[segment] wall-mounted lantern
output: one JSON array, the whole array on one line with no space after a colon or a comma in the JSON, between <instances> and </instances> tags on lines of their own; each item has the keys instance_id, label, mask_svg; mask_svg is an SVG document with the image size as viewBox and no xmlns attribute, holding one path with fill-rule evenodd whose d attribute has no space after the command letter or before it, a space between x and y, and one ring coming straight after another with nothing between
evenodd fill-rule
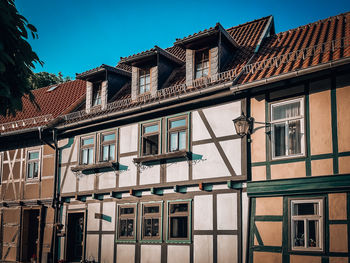
<instances>
[{"instance_id":1,"label":"wall-mounted lantern","mask_svg":"<svg viewBox=\"0 0 350 263\"><path fill-rule=\"evenodd\" d=\"M235 119L233 121L237 135L243 137L246 135L251 134L256 130L264 127L267 128L266 132L267 134L270 130L271 123L261 122L256 122L253 117L248 117L243 114L245 113L242 113L242 115ZM254 123L260 124L264 124L264 126L254 129Z\"/></svg>"}]
</instances>

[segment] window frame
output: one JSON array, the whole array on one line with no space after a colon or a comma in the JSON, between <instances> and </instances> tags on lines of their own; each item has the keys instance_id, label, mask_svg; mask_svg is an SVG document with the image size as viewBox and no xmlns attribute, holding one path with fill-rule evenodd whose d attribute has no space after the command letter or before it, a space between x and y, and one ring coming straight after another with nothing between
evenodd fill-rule
<instances>
[{"instance_id":1,"label":"window frame","mask_svg":"<svg viewBox=\"0 0 350 263\"><path fill-rule=\"evenodd\" d=\"M210 54L210 49L208 48L203 48L205 49L196 50L194 53L193 62L194 60L194 77L193 79L195 80L208 77L210 76L210 59L211 61ZM203 67L203 63L207 61L203 59L203 57L205 52L208 52L208 70L208 74L205 76L203 76L203 72L205 68ZM197 77L197 64L201 64L200 63L202 64L201 75L200 77ZM201 54L201 58L200 62L197 63L197 56L200 52Z\"/></svg>"},{"instance_id":2,"label":"window frame","mask_svg":"<svg viewBox=\"0 0 350 263\"><path fill-rule=\"evenodd\" d=\"M142 157L149 156L158 155L162 154L162 123L161 119L155 119L157 120L153 120L145 122L140 123L140 129L139 127L140 133L139 140L139 156ZM158 135L158 153L156 154L150 154L146 155L143 153L144 141L144 137L153 136L154 135ZM158 125L158 131L156 132L145 133L148 135L146 136L145 136L144 129L146 127L152 126L154 125Z\"/></svg>"},{"instance_id":3,"label":"window frame","mask_svg":"<svg viewBox=\"0 0 350 263\"><path fill-rule=\"evenodd\" d=\"M42 153L41 148L34 148L32 149L27 149L26 154L26 173L25 171L26 177L26 181L39 181L41 178L41 166L42 162L41 161L42 157ZM30 163L34 163L37 162L38 168L38 176L36 177L29 178L29 165ZM38 152L38 158L36 159L30 160L29 158L29 154L34 152Z\"/></svg>"},{"instance_id":4,"label":"window frame","mask_svg":"<svg viewBox=\"0 0 350 263\"><path fill-rule=\"evenodd\" d=\"M270 156L271 160L277 160L293 158L304 157L306 154L306 137L305 108L306 108L305 104L305 100L304 96L300 97L273 102L269 103L269 117L271 128L270 127L271 135L270 140L271 144L270 151ZM276 145L275 142L275 138L274 125L280 124L284 124L286 128L289 121L293 121L295 120L300 120L301 134L300 144L301 149L301 153L295 154L288 154L281 156L275 156L275 149ZM272 120L273 108L277 106L290 104L295 102L300 102L300 115L296 117L292 117L276 120ZM286 141L288 141L289 136L286 136ZM286 144L286 152L288 149L287 142Z\"/></svg>"},{"instance_id":5,"label":"window frame","mask_svg":"<svg viewBox=\"0 0 350 263\"><path fill-rule=\"evenodd\" d=\"M167 217L166 234L166 242L169 243L187 243L185 244L191 243L192 237L192 199L182 199L180 200L167 200L167 209L166 213ZM185 213L181 212L172 216L170 216L170 205L173 204L182 204L184 203L188 204L187 218L187 222L188 232L187 238L172 238L170 237L171 223L171 218L177 216L181 216L186 215Z\"/></svg>"},{"instance_id":6,"label":"window frame","mask_svg":"<svg viewBox=\"0 0 350 263\"><path fill-rule=\"evenodd\" d=\"M325 197L307 197L305 198L288 198L288 220L289 248L290 252L324 252L325 246L325 237L326 233L325 228ZM318 204L318 211L319 211L317 215L293 215L293 204L302 204L309 203ZM307 222L310 220L317 221L319 222L318 234L319 236L319 247L309 247L307 242L309 234ZM300 221L304 220L304 247L294 247L294 221Z\"/></svg>"},{"instance_id":7,"label":"window frame","mask_svg":"<svg viewBox=\"0 0 350 263\"><path fill-rule=\"evenodd\" d=\"M137 232L137 227L138 211L138 207L137 203L125 203L123 204L117 204L117 227L116 232L117 230L116 237L116 242L123 243L136 243L138 233ZM133 232L134 232L132 237L120 237L120 225L121 227L120 220L123 219L133 219L134 221L133 227L134 226ZM120 210L122 208L132 208L130 207L134 208L134 211L133 216L134 217L121 215Z\"/></svg>"},{"instance_id":8,"label":"window frame","mask_svg":"<svg viewBox=\"0 0 350 263\"><path fill-rule=\"evenodd\" d=\"M180 114L172 116L167 117L166 120L166 133L165 133L167 145L166 143L166 152L170 153L171 152L185 151L189 151L190 147L190 113L185 113L187 114ZM172 151L171 150L171 138L170 134L173 132L180 132L182 131L186 131L186 148L181 150L179 149ZM185 118L186 124L187 125L183 126L174 128L170 128L170 125L172 121L180 120Z\"/></svg>"},{"instance_id":9,"label":"window frame","mask_svg":"<svg viewBox=\"0 0 350 263\"><path fill-rule=\"evenodd\" d=\"M80 137L79 140L79 164L82 165L91 165L96 163L96 146L95 148L96 142L96 138L95 134L91 134L89 135L85 135ZM83 163L83 150L88 148L92 148L93 152L93 158L92 163ZM82 141L90 138L94 139L93 140L93 144L83 145Z\"/></svg>"},{"instance_id":10,"label":"window frame","mask_svg":"<svg viewBox=\"0 0 350 263\"><path fill-rule=\"evenodd\" d=\"M141 211L140 212L140 242L147 243L161 243L163 239L163 201L152 201L148 202L141 202L140 207ZM150 237L144 236L144 229L145 231L144 220L145 218L158 219L159 221L159 237ZM144 208L147 207L152 206L156 206L156 204L159 208L159 212L152 215L145 216L144 212Z\"/></svg>"},{"instance_id":11,"label":"window frame","mask_svg":"<svg viewBox=\"0 0 350 263\"><path fill-rule=\"evenodd\" d=\"M108 131L100 132L99 137L99 162L116 162L117 160L117 141L118 135L117 130L111 130L113 131ZM114 159L112 160L103 160L103 146L108 145L110 145L113 144L115 145L114 154ZM110 134L114 134L116 139L108 141L104 142L103 139L103 137ZM110 153L110 148L108 152Z\"/></svg>"},{"instance_id":12,"label":"window frame","mask_svg":"<svg viewBox=\"0 0 350 263\"><path fill-rule=\"evenodd\" d=\"M143 95L147 94L151 92L151 68L139 68L138 71L138 93L139 95ZM143 77L145 81L143 86L142 84L141 86L141 80ZM147 76L148 74L149 76L149 83L146 82ZM149 84L149 90L146 90L147 84ZM141 87L144 87L144 91L142 93L141 91Z\"/></svg>"},{"instance_id":13,"label":"window frame","mask_svg":"<svg viewBox=\"0 0 350 263\"><path fill-rule=\"evenodd\" d=\"M92 108L96 107L100 107L102 104L102 82L100 81L101 82L94 83L92 87L92 101L91 106ZM95 104L96 99L97 100L101 103L98 104Z\"/></svg>"},{"instance_id":14,"label":"window frame","mask_svg":"<svg viewBox=\"0 0 350 263\"><path fill-rule=\"evenodd\" d=\"M3 174L3 165L4 153L2 152L0 152L0 185L2 184Z\"/></svg>"}]
</instances>

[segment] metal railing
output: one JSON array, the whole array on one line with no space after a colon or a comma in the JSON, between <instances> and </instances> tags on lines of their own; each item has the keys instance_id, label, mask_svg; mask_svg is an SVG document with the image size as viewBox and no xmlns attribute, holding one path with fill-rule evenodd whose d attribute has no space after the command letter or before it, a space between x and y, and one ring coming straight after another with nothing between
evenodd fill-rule
<instances>
[{"instance_id":1,"label":"metal railing","mask_svg":"<svg viewBox=\"0 0 350 263\"><path fill-rule=\"evenodd\" d=\"M34 125L46 123L54 119L52 115L53 114L50 114L46 115L30 118L16 121L0 124L0 132L3 132L9 130L14 130L20 128L30 127Z\"/></svg>"}]
</instances>

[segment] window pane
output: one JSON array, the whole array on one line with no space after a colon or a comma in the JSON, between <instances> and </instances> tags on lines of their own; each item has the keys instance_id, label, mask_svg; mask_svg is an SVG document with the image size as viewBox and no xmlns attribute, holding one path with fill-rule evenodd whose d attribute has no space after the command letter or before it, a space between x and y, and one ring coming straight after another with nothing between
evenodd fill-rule
<instances>
[{"instance_id":1,"label":"window pane","mask_svg":"<svg viewBox=\"0 0 350 263\"><path fill-rule=\"evenodd\" d=\"M146 84L145 88L145 92L150 91L150 84Z\"/></svg>"},{"instance_id":2,"label":"window pane","mask_svg":"<svg viewBox=\"0 0 350 263\"><path fill-rule=\"evenodd\" d=\"M181 127L182 126L186 126L186 120L185 118L183 119L175 120L170 122L170 126L171 130L173 128Z\"/></svg>"},{"instance_id":3,"label":"window pane","mask_svg":"<svg viewBox=\"0 0 350 263\"><path fill-rule=\"evenodd\" d=\"M82 140L82 144L83 146L93 144L94 143L94 139L92 138L86 138L88 139L84 139Z\"/></svg>"},{"instance_id":4,"label":"window pane","mask_svg":"<svg viewBox=\"0 0 350 263\"><path fill-rule=\"evenodd\" d=\"M317 215L319 214L318 203L296 203L298 204L294 204L293 211L293 215Z\"/></svg>"},{"instance_id":5,"label":"window pane","mask_svg":"<svg viewBox=\"0 0 350 263\"><path fill-rule=\"evenodd\" d=\"M93 148L89 148L88 151L88 164L92 164L93 162Z\"/></svg>"},{"instance_id":6,"label":"window pane","mask_svg":"<svg viewBox=\"0 0 350 263\"><path fill-rule=\"evenodd\" d=\"M201 78L202 76L202 71L196 71L196 77L195 75L196 80L197 78Z\"/></svg>"},{"instance_id":7,"label":"window pane","mask_svg":"<svg viewBox=\"0 0 350 263\"><path fill-rule=\"evenodd\" d=\"M109 145L105 146L103 146L103 155L102 157L103 161L108 161L109 159Z\"/></svg>"},{"instance_id":8,"label":"window pane","mask_svg":"<svg viewBox=\"0 0 350 263\"><path fill-rule=\"evenodd\" d=\"M28 178L31 178L29 179L33 178L34 170L34 163L29 163L28 166Z\"/></svg>"},{"instance_id":9,"label":"window pane","mask_svg":"<svg viewBox=\"0 0 350 263\"><path fill-rule=\"evenodd\" d=\"M120 208L120 213L121 215L130 214L134 214L134 208L132 207L125 207L127 208L123 207L125 208Z\"/></svg>"},{"instance_id":10,"label":"window pane","mask_svg":"<svg viewBox=\"0 0 350 263\"><path fill-rule=\"evenodd\" d=\"M110 133L112 134L103 135L103 142L108 141L116 140L115 139L115 133Z\"/></svg>"},{"instance_id":11,"label":"window pane","mask_svg":"<svg viewBox=\"0 0 350 263\"><path fill-rule=\"evenodd\" d=\"M288 118L293 117L300 116L300 101L297 101L292 103L274 106L272 108L272 120L275 120Z\"/></svg>"},{"instance_id":12,"label":"window pane","mask_svg":"<svg viewBox=\"0 0 350 263\"><path fill-rule=\"evenodd\" d=\"M208 76L209 70L208 68L207 68L203 70L203 76Z\"/></svg>"},{"instance_id":13,"label":"window pane","mask_svg":"<svg viewBox=\"0 0 350 263\"><path fill-rule=\"evenodd\" d=\"M82 162L83 164L87 164L88 162L88 149L83 149L82 152Z\"/></svg>"},{"instance_id":14,"label":"window pane","mask_svg":"<svg viewBox=\"0 0 350 263\"><path fill-rule=\"evenodd\" d=\"M144 85L145 83L145 78L144 77L140 77L140 85Z\"/></svg>"},{"instance_id":15,"label":"window pane","mask_svg":"<svg viewBox=\"0 0 350 263\"><path fill-rule=\"evenodd\" d=\"M120 220L119 229L119 236L122 237L126 237L127 235L127 220L120 219L122 220Z\"/></svg>"},{"instance_id":16,"label":"window pane","mask_svg":"<svg viewBox=\"0 0 350 263\"><path fill-rule=\"evenodd\" d=\"M148 136L143 138L143 155L151 155L158 154L158 134L150 136Z\"/></svg>"},{"instance_id":17,"label":"window pane","mask_svg":"<svg viewBox=\"0 0 350 263\"><path fill-rule=\"evenodd\" d=\"M304 221L294 221L294 238L293 236L294 242L294 246L297 247L304 247L305 243L304 223Z\"/></svg>"},{"instance_id":18,"label":"window pane","mask_svg":"<svg viewBox=\"0 0 350 263\"><path fill-rule=\"evenodd\" d=\"M188 210L188 204L186 203L182 203L178 204L170 204L170 213L183 212L187 212Z\"/></svg>"},{"instance_id":19,"label":"window pane","mask_svg":"<svg viewBox=\"0 0 350 263\"><path fill-rule=\"evenodd\" d=\"M158 124L154 124L156 125L146 126L144 128L144 133L147 133L158 132Z\"/></svg>"},{"instance_id":20,"label":"window pane","mask_svg":"<svg viewBox=\"0 0 350 263\"><path fill-rule=\"evenodd\" d=\"M33 178L37 178L38 176L38 163L36 162L33 163L34 167Z\"/></svg>"},{"instance_id":21,"label":"window pane","mask_svg":"<svg viewBox=\"0 0 350 263\"><path fill-rule=\"evenodd\" d=\"M115 160L115 144L112 144L108 147L110 147L109 150L109 160Z\"/></svg>"},{"instance_id":22,"label":"window pane","mask_svg":"<svg viewBox=\"0 0 350 263\"><path fill-rule=\"evenodd\" d=\"M286 147L285 128L285 124L283 123L284 124L279 124L273 125L274 136L274 140L275 150L274 156L278 157L279 156L285 156L286 154Z\"/></svg>"},{"instance_id":23,"label":"window pane","mask_svg":"<svg viewBox=\"0 0 350 263\"><path fill-rule=\"evenodd\" d=\"M146 75L145 80L146 84L150 84L150 75Z\"/></svg>"},{"instance_id":24,"label":"window pane","mask_svg":"<svg viewBox=\"0 0 350 263\"><path fill-rule=\"evenodd\" d=\"M297 120L293 121L289 121L288 126L289 133L288 144L288 148L289 146L288 152L291 156L293 154L297 154L301 153L301 138L302 136L301 131L300 120Z\"/></svg>"},{"instance_id":25,"label":"window pane","mask_svg":"<svg viewBox=\"0 0 350 263\"><path fill-rule=\"evenodd\" d=\"M144 211L145 215L147 213L159 213L159 207L158 205L156 206L146 206L144 207Z\"/></svg>"},{"instance_id":26,"label":"window pane","mask_svg":"<svg viewBox=\"0 0 350 263\"><path fill-rule=\"evenodd\" d=\"M132 219L128 219L127 222L127 236L132 237L133 235L134 224L134 220Z\"/></svg>"},{"instance_id":27,"label":"window pane","mask_svg":"<svg viewBox=\"0 0 350 263\"><path fill-rule=\"evenodd\" d=\"M39 152L29 152L29 158L28 156L29 160L38 159L39 157Z\"/></svg>"},{"instance_id":28,"label":"window pane","mask_svg":"<svg viewBox=\"0 0 350 263\"><path fill-rule=\"evenodd\" d=\"M179 133L179 150L183 150L186 149L186 139L187 139L186 135L186 131L182 131L180 132Z\"/></svg>"},{"instance_id":29,"label":"window pane","mask_svg":"<svg viewBox=\"0 0 350 263\"><path fill-rule=\"evenodd\" d=\"M308 222L309 226L308 227L309 232L308 239L308 247L319 247L319 239L318 235L319 231L319 222L315 220L311 220L309 221Z\"/></svg>"},{"instance_id":30,"label":"window pane","mask_svg":"<svg viewBox=\"0 0 350 263\"><path fill-rule=\"evenodd\" d=\"M178 150L178 134L177 132L175 133L171 133L170 136L170 151L174 151Z\"/></svg>"},{"instance_id":31,"label":"window pane","mask_svg":"<svg viewBox=\"0 0 350 263\"><path fill-rule=\"evenodd\" d=\"M170 222L170 237L173 238L187 238L188 227L187 222L188 224L188 218L187 216L185 217L171 217Z\"/></svg>"},{"instance_id":32,"label":"window pane","mask_svg":"<svg viewBox=\"0 0 350 263\"><path fill-rule=\"evenodd\" d=\"M144 222L144 236L147 237L151 237L152 235L152 219L145 219Z\"/></svg>"}]
</instances>

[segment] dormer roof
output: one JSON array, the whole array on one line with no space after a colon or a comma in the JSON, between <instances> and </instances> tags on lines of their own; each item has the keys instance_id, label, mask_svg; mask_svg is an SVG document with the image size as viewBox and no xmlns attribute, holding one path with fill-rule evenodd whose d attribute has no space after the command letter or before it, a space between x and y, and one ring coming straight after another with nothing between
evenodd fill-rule
<instances>
[{"instance_id":1,"label":"dormer roof","mask_svg":"<svg viewBox=\"0 0 350 263\"><path fill-rule=\"evenodd\" d=\"M121 75L126 77L131 78L131 72L127 71L123 69L110 66L109 66L105 64L100 65L102 66L97 67L79 74L76 74L76 79L87 80L89 80L95 78L99 75L105 74L107 72L111 74Z\"/></svg>"},{"instance_id":2,"label":"dormer roof","mask_svg":"<svg viewBox=\"0 0 350 263\"><path fill-rule=\"evenodd\" d=\"M162 56L167 59L178 65L182 65L186 62L173 54L157 46L154 46L154 48L123 58L122 56L120 59L120 63L122 63L126 64L130 66L137 66L141 64L149 64L147 63L153 64L156 62L157 58L158 55Z\"/></svg>"},{"instance_id":3,"label":"dormer roof","mask_svg":"<svg viewBox=\"0 0 350 263\"><path fill-rule=\"evenodd\" d=\"M208 29L203 30L188 36L181 39L177 39L174 43L174 45L178 45L183 47L192 49L191 48L199 46L204 42L205 42L207 46L212 40L216 42L220 34L223 39L223 40L228 42L233 45L231 46L238 47L239 47L238 43L234 40L230 34L226 31L220 23L216 23L215 27L211 27Z\"/></svg>"}]
</instances>

